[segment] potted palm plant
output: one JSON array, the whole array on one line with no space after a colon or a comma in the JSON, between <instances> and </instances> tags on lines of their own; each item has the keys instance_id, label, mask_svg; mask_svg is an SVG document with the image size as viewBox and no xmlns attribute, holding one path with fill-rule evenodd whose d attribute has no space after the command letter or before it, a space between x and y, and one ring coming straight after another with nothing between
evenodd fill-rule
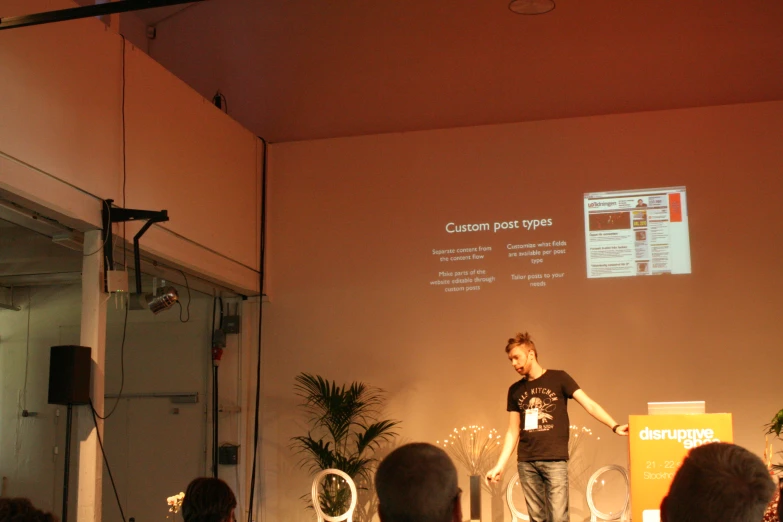
<instances>
[{"instance_id":1,"label":"potted palm plant","mask_svg":"<svg viewBox=\"0 0 783 522\"><path fill-rule=\"evenodd\" d=\"M783 440L783 437L781 437L781 433L783 430L783 409L782 409L774 415L770 423L766 426L767 430L766 434L775 434L779 439ZM783 473L783 464L773 464L772 467L773 470L779 473Z\"/></svg>"},{"instance_id":2,"label":"potted palm plant","mask_svg":"<svg viewBox=\"0 0 783 522\"><path fill-rule=\"evenodd\" d=\"M783 475L779 475L779 483L778 481L779 490L765 511L763 521L774 520L779 521L783 515L783 502L780 501L783 496ZM783 432L783 408L773 416L769 424L765 426L767 428L766 435L773 434L779 439L783 440L780 433ZM767 445L765 449L765 457L771 473L774 472L779 474L783 474L783 464L772 464L771 445Z\"/></svg>"},{"instance_id":3,"label":"potted palm plant","mask_svg":"<svg viewBox=\"0 0 783 522\"><path fill-rule=\"evenodd\" d=\"M362 382L354 382L348 385L341 385L317 375L302 373L295 378L295 392L302 399L300 405L306 415L309 426L307 434L291 438L291 444L294 450L302 456L300 465L314 473L326 469L338 469L349 475L359 488L372 482L372 473L377 465L376 450L395 436L399 421L380 418L385 401L385 393L381 389L370 386ZM336 478L322 483L319 495L320 508L328 515L335 516L346 511L350 500L350 490L341 479Z\"/></svg>"}]
</instances>

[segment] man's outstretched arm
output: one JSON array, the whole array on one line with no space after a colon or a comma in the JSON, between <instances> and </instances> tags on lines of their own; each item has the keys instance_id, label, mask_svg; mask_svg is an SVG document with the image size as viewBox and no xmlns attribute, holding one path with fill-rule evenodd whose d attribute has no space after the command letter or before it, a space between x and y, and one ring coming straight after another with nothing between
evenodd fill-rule
<instances>
[{"instance_id":1,"label":"man's outstretched arm","mask_svg":"<svg viewBox=\"0 0 783 522\"><path fill-rule=\"evenodd\" d=\"M509 458L514 450L519 439L520 425L520 413L511 411L509 414L509 422L500 456L495 467L488 471L485 478L489 482L495 482L499 481L505 468Z\"/></svg>"},{"instance_id":2,"label":"man's outstretched arm","mask_svg":"<svg viewBox=\"0 0 783 522\"><path fill-rule=\"evenodd\" d=\"M597 403L588 396L583 390L580 389L573 393L573 398L593 417L610 428L610 429L619 424ZM628 424L622 424L614 431L619 435L624 436L628 435Z\"/></svg>"}]
</instances>

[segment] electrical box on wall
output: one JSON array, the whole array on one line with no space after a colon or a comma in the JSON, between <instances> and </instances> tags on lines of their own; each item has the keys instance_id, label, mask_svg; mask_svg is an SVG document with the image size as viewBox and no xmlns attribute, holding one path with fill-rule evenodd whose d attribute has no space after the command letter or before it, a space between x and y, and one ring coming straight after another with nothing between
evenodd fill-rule
<instances>
[{"instance_id":1,"label":"electrical box on wall","mask_svg":"<svg viewBox=\"0 0 783 522\"><path fill-rule=\"evenodd\" d=\"M240 329L240 317L234 315L224 316L223 327L223 331L227 334L235 334L239 333Z\"/></svg>"},{"instance_id":2,"label":"electrical box on wall","mask_svg":"<svg viewBox=\"0 0 783 522\"><path fill-rule=\"evenodd\" d=\"M239 445L225 444L218 447L218 463L221 465L238 465L238 457Z\"/></svg>"},{"instance_id":3,"label":"electrical box on wall","mask_svg":"<svg viewBox=\"0 0 783 522\"><path fill-rule=\"evenodd\" d=\"M128 274L126 271L116 270L108 270L106 274L107 287L108 293L127 293L129 289Z\"/></svg>"},{"instance_id":4,"label":"electrical box on wall","mask_svg":"<svg viewBox=\"0 0 783 522\"><path fill-rule=\"evenodd\" d=\"M228 314L223 318L222 325L222 330L227 334L238 334L240 331L240 317L238 311L239 304L236 302L233 314L231 311L231 304L228 305Z\"/></svg>"},{"instance_id":5,"label":"electrical box on wall","mask_svg":"<svg viewBox=\"0 0 783 522\"><path fill-rule=\"evenodd\" d=\"M226 348L226 334L222 329L218 329L213 332L212 341L213 348Z\"/></svg>"}]
</instances>

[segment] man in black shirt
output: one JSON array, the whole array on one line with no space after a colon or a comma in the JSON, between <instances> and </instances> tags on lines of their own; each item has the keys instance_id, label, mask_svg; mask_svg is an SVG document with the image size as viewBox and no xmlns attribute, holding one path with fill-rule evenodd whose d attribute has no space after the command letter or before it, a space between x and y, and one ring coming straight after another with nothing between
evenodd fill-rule
<instances>
[{"instance_id":1,"label":"man in black shirt","mask_svg":"<svg viewBox=\"0 0 783 522\"><path fill-rule=\"evenodd\" d=\"M496 465L486 475L487 481L498 482L515 445L517 449L519 479L525 496L528 514L532 522L568 522L568 484L567 467L570 426L567 410L567 400L573 398L592 416L609 427L618 435L628 436L628 426L619 424L598 404L587 396L566 372L559 370L548 370L541 367L537 359L537 350L529 334L524 332L509 340L506 349L510 363L523 378L509 387L507 403L509 414L509 424L501 454Z\"/></svg>"}]
</instances>

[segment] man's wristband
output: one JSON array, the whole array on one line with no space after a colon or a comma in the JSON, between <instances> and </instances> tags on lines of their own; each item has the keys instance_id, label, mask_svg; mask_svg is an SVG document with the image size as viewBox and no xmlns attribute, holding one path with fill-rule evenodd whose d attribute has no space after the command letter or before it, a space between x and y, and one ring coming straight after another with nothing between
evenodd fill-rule
<instances>
[{"instance_id":1,"label":"man's wristband","mask_svg":"<svg viewBox=\"0 0 783 522\"><path fill-rule=\"evenodd\" d=\"M620 424L616 424L612 427L612 431L615 433L617 433L616 429L620 427Z\"/></svg>"}]
</instances>

